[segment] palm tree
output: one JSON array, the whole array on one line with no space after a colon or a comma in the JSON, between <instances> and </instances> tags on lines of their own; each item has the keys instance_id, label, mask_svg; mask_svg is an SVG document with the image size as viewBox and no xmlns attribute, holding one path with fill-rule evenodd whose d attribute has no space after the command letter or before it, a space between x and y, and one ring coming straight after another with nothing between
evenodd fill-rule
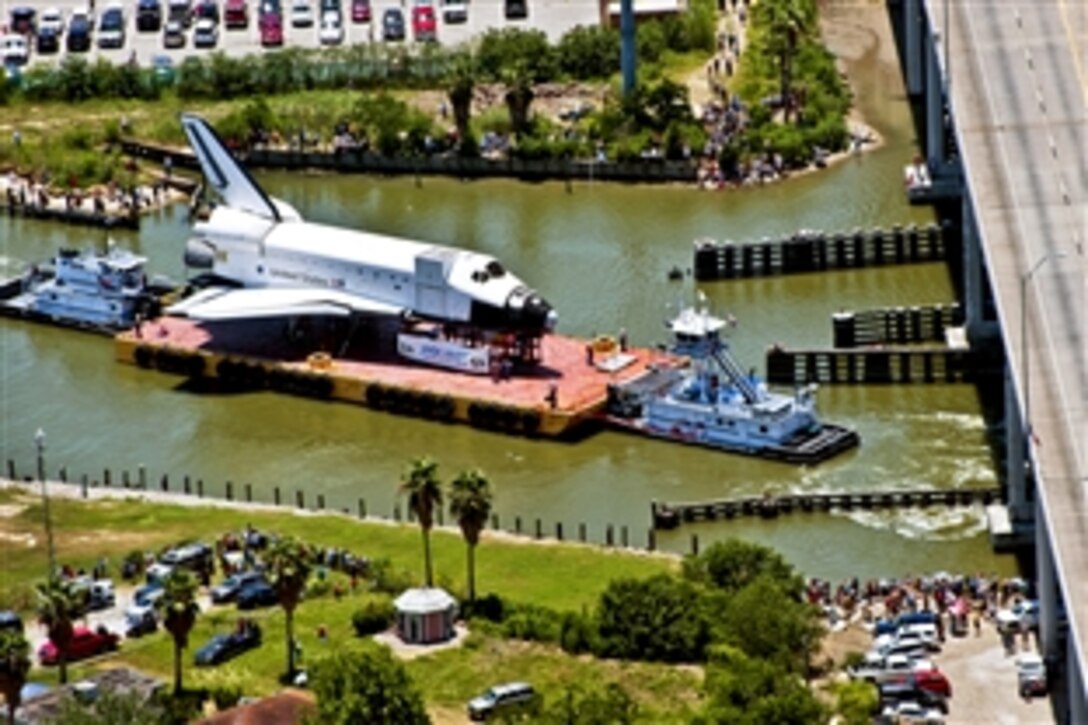
<instances>
[{"instance_id":1,"label":"palm tree","mask_svg":"<svg viewBox=\"0 0 1088 725\"><path fill-rule=\"evenodd\" d=\"M178 696L182 691L182 651L187 648L189 634L195 625L199 607L196 601L197 581L191 572L180 568L174 568L164 581L164 594L157 604L162 613L164 627L170 634L174 642L174 693Z\"/></svg>"},{"instance_id":2,"label":"palm tree","mask_svg":"<svg viewBox=\"0 0 1088 725\"><path fill-rule=\"evenodd\" d=\"M423 537L425 572L425 584L428 588L433 586L433 575L429 534L434 522L434 513L436 508L442 505L442 486L437 474L437 462L425 456L413 460L408 469L402 477L401 490L408 494L408 505L415 515L421 527Z\"/></svg>"},{"instance_id":3,"label":"palm tree","mask_svg":"<svg viewBox=\"0 0 1088 725\"><path fill-rule=\"evenodd\" d=\"M447 95L449 99L458 135L459 148L463 155L469 150L475 148L471 134L470 122L471 118L471 106L475 88L476 74L471 54L458 55L454 60L447 82Z\"/></svg>"},{"instance_id":4,"label":"palm tree","mask_svg":"<svg viewBox=\"0 0 1088 725\"><path fill-rule=\"evenodd\" d=\"M0 690L4 695L8 710L8 724L15 725L15 713L21 703L21 691L26 682L28 672L31 666L29 645L22 631L7 630L0 633Z\"/></svg>"},{"instance_id":5,"label":"palm tree","mask_svg":"<svg viewBox=\"0 0 1088 725\"><path fill-rule=\"evenodd\" d=\"M519 62L506 74L504 80L507 87L505 98L513 131L519 137L529 130L530 120L530 108L535 96L533 88L533 78L529 69L523 62Z\"/></svg>"},{"instance_id":6,"label":"palm tree","mask_svg":"<svg viewBox=\"0 0 1088 725\"><path fill-rule=\"evenodd\" d=\"M69 580L52 576L47 581L37 583L36 588L38 621L47 629L48 636L58 650L59 684L67 684L67 658L74 631L74 622L82 616L85 610L85 592L77 591Z\"/></svg>"},{"instance_id":7,"label":"palm tree","mask_svg":"<svg viewBox=\"0 0 1088 725\"><path fill-rule=\"evenodd\" d=\"M451 483L450 500L450 514L457 519L467 546L467 570L469 599L470 603L475 602L475 548L479 541L480 533L485 526L491 512L492 494L489 481L484 473L477 468L461 472Z\"/></svg>"},{"instance_id":8,"label":"palm tree","mask_svg":"<svg viewBox=\"0 0 1088 725\"><path fill-rule=\"evenodd\" d=\"M285 621L287 656L287 677L292 678L296 671L295 654L295 642L293 634L293 614L301 600L312 567L313 557L309 548L294 537L280 538L268 552L268 564L273 576L272 583L277 593L280 605L285 613Z\"/></svg>"},{"instance_id":9,"label":"palm tree","mask_svg":"<svg viewBox=\"0 0 1088 725\"><path fill-rule=\"evenodd\" d=\"M803 0L766 0L757 4L753 12L763 14L763 23L767 33L769 51L778 57L780 76L780 96L783 107L783 120L788 122L791 103L790 99L793 61L800 41L811 33L816 19L810 11L810 4Z\"/></svg>"}]
</instances>

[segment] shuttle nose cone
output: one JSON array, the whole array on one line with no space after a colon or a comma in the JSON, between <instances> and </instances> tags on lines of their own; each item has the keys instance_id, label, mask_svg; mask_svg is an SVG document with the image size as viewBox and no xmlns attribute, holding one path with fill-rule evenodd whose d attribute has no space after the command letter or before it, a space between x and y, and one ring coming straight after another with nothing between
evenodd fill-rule
<instances>
[{"instance_id":1,"label":"shuttle nose cone","mask_svg":"<svg viewBox=\"0 0 1088 725\"><path fill-rule=\"evenodd\" d=\"M545 318L544 328L549 332L553 332L556 328L558 323L558 314L554 309L550 309Z\"/></svg>"}]
</instances>

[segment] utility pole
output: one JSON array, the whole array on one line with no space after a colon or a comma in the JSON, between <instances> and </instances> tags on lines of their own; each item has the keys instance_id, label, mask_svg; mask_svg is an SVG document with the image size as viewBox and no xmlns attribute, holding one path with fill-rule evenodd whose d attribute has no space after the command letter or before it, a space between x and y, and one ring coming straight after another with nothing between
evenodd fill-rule
<instances>
[{"instance_id":1,"label":"utility pole","mask_svg":"<svg viewBox=\"0 0 1088 725\"><path fill-rule=\"evenodd\" d=\"M39 427L34 436L37 453L37 473L41 488L43 502L44 520L48 551L48 577L50 581L56 574L55 552L49 500L44 464L45 432Z\"/></svg>"},{"instance_id":2,"label":"utility pole","mask_svg":"<svg viewBox=\"0 0 1088 725\"><path fill-rule=\"evenodd\" d=\"M620 22L621 38L621 66L623 85L623 95L627 98L636 88L636 34L633 4L634 0L621 0L621 18Z\"/></svg>"}]
</instances>

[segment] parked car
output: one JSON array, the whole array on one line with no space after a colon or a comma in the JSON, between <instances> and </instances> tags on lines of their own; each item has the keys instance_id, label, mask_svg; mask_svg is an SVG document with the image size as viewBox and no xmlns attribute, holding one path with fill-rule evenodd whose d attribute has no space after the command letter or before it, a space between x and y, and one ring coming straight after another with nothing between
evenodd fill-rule
<instances>
[{"instance_id":1,"label":"parked car","mask_svg":"<svg viewBox=\"0 0 1088 725\"><path fill-rule=\"evenodd\" d=\"M505 0L505 17L508 19L523 19L528 17L528 5L527 0Z\"/></svg>"},{"instance_id":2,"label":"parked car","mask_svg":"<svg viewBox=\"0 0 1088 725\"><path fill-rule=\"evenodd\" d=\"M536 700L536 694L532 686L523 682L514 682L494 686L470 701L467 706L468 717L473 720L484 720L491 717L530 707Z\"/></svg>"},{"instance_id":3,"label":"parked car","mask_svg":"<svg viewBox=\"0 0 1088 725\"><path fill-rule=\"evenodd\" d=\"M85 52L90 50L92 39L92 24L89 12L85 10L74 10L70 16L66 41L67 52Z\"/></svg>"},{"instance_id":4,"label":"parked car","mask_svg":"<svg viewBox=\"0 0 1088 725\"><path fill-rule=\"evenodd\" d=\"M177 547L166 552L160 557L159 562L167 566L175 566L187 569L197 574L203 571L212 569L213 563L213 551L208 545L201 543L193 543ZM215 16L203 15L202 19L210 19L218 24L218 6L216 6ZM205 9L208 4L204 3ZM206 8L205 12L209 12Z\"/></svg>"},{"instance_id":5,"label":"parked car","mask_svg":"<svg viewBox=\"0 0 1088 725\"><path fill-rule=\"evenodd\" d=\"M163 47L169 49L173 49L184 48L186 44L186 33L185 28L181 21L177 20L170 20L164 25L163 38Z\"/></svg>"},{"instance_id":6,"label":"parked car","mask_svg":"<svg viewBox=\"0 0 1088 725\"><path fill-rule=\"evenodd\" d=\"M291 21L292 27L300 28L305 27L312 27L314 24L314 14L312 6L309 0L293 0L291 8Z\"/></svg>"},{"instance_id":7,"label":"parked car","mask_svg":"<svg viewBox=\"0 0 1088 725\"><path fill-rule=\"evenodd\" d=\"M215 605L233 601L241 590L252 582L264 580L264 574L258 571L251 570L231 574L222 582L210 588L210 599Z\"/></svg>"},{"instance_id":8,"label":"parked car","mask_svg":"<svg viewBox=\"0 0 1088 725\"><path fill-rule=\"evenodd\" d=\"M136 606L153 606L161 599L165 592L161 582L153 582L140 587L135 591L133 601Z\"/></svg>"},{"instance_id":9,"label":"parked car","mask_svg":"<svg viewBox=\"0 0 1088 725\"><path fill-rule=\"evenodd\" d=\"M43 10L40 15L37 26L39 31L47 29L53 30L58 36L64 33L65 25L64 17L62 11L56 7L51 7Z\"/></svg>"},{"instance_id":10,"label":"parked car","mask_svg":"<svg viewBox=\"0 0 1088 725\"><path fill-rule=\"evenodd\" d=\"M890 683L907 684L939 695L947 699L952 698L952 689L950 681L944 673L935 668L920 670L910 670L898 673L883 681Z\"/></svg>"},{"instance_id":11,"label":"parked car","mask_svg":"<svg viewBox=\"0 0 1088 725\"><path fill-rule=\"evenodd\" d=\"M924 642L927 648L933 651L939 651L941 647L938 630L935 624L925 623L908 623L900 626L897 632L897 637L901 639L908 637L916 636Z\"/></svg>"},{"instance_id":12,"label":"parked car","mask_svg":"<svg viewBox=\"0 0 1088 725\"><path fill-rule=\"evenodd\" d=\"M36 30L36 11L33 7L25 6L17 6L10 11L10 32L23 35L33 35Z\"/></svg>"},{"instance_id":13,"label":"parked car","mask_svg":"<svg viewBox=\"0 0 1088 725\"><path fill-rule=\"evenodd\" d=\"M20 632L24 632L24 625L22 619L16 612L9 610L4 610L0 612L0 632L11 631Z\"/></svg>"},{"instance_id":14,"label":"parked car","mask_svg":"<svg viewBox=\"0 0 1088 725\"><path fill-rule=\"evenodd\" d=\"M1048 690L1048 679L1046 666L1044 660L1036 653L1026 653L1019 656L1016 661L1018 685L1019 692L1022 697L1029 698L1035 695L1046 695Z\"/></svg>"},{"instance_id":15,"label":"parked car","mask_svg":"<svg viewBox=\"0 0 1088 725\"><path fill-rule=\"evenodd\" d=\"M433 42L437 40L437 23L434 8L429 5L421 5L417 4L412 9L412 16L413 36L417 42Z\"/></svg>"},{"instance_id":16,"label":"parked car","mask_svg":"<svg viewBox=\"0 0 1088 725\"><path fill-rule=\"evenodd\" d=\"M277 14L273 13L267 13L262 15L259 21L259 29L260 39L262 46L267 47L281 46L283 43L283 33L281 17Z\"/></svg>"},{"instance_id":17,"label":"parked car","mask_svg":"<svg viewBox=\"0 0 1088 725\"><path fill-rule=\"evenodd\" d=\"M24 65L28 62L29 54L29 49L26 37L22 35L9 33L0 37L0 55L4 66L10 67L11 66L20 67Z\"/></svg>"},{"instance_id":18,"label":"parked car","mask_svg":"<svg viewBox=\"0 0 1088 725\"><path fill-rule=\"evenodd\" d=\"M248 28L249 20L247 0L226 0L224 8L224 21L226 29L243 29Z\"/></svg>"},{"instance_id":19,"label":"parked car","mask_svg":"<svg viewBox=\"0 0 1088 725\"><path fill-rule=\"evenodd\" d=\"M193 36L193 45L197 48L213 48L217 45L218 39L218 27L215 21L209 18L201 18L197 23L194 29Z\"/></svg>"},{"instance_id":20,"label":"parked car","mask_svg":"<svg viewBox=\"0 0 1088 725\"><path fill-rule=\"evenodd\" d=\"M339 14L333 11L326 11L322 18L319 33L319 39L322 45L338 45L342 43L344 38L344 32Z\"/></svg>"},{"instance_id":21,"label":"parked car","mask_svg":"<svg viewBox=\"0 0 1088 725\"><path fill-rule=\"evenodd\" d=\"M110 579L93 580L88 576L76 577L72 582L75 591L85 597L85 603L87 611L97 611L115 606L116 600L113 583Z\"/></svg>"},{"instance_id":22,"label":"parked car","mask_svg":"<svg viewBox=\"0 0 1088 725\"><path fill-rule=\"evenodd\" d=\"M371 5L370 0L352 0L351 5L351 18L353 22L360 23L371 22Z\"/></svg>"},{"instance_id":23,"label":"parked car","mask_svg":"<svg viewBox=\"0 0 1088 725\"><path fill-rule=\"evenodd\" d=\"M67 653L67 660L71 662L118 649L119 638L117 634L108 631L103 625L93 630L82 626L76 626L73 631L73 637ZM44 666L53 665L59 661L59 650L52 641L46 641L39 648L38 655L40 663Z\"/></svg>"},{"instance_id":24,"label":"parked car","mask_svg":"<svg viewBox=\"0 0 1088 725\"><path fill-rule=\"evenodd\" d=\"M168 0L168 20L177 20L184 28L188 29L192 23L193 17L193 9L191 0Z\"/></svg>"},{"instance_id":25,"label":"parked car","mask_svg":"<svg viewBox=\"0 0 1088 725\"><path fill-rule=\"evenodd\" d=\"M403 13L400 8L392 7L384 10L382 18L383 35L383 39L387 41L402 41L405 37L405 22Z\"/></svg>"},{"instance_id":26,"label":"parked car","mask_svg":"<svg viewBox=\"0 0 1088 725\"><path fill-rule=\"evenodd\" d=\"M172 58L166 55L157 54L152 57L151 62L153 77L156 83L161 86L169 86L173 85L176 79L176 69Z\"/></svg>"},{"instance_id":27,"label":"parked car","mask_svg":"<svg viewBox=\"0 0 1088 725\"><path fill-rule=\"evenodd\" d=\"M468 17L468 5L466 0L442 0L443 12L443 16L446 23L452 24L463 23L467 21Z\"/></svg>"},{"instance_id":28,"label":"parked car","mask_svg":"<svg viewBox=\"0 0 1088 725\"><path fill-rule=\"evenodd\" d=\"M137 31L144 32L157 32L161 30L163 19L163 12L160 0L139 0L136 12L136 25Z\"/></svg>"},{"instance_id":29,"label":"parked car","mask_svg":"<svg viewBox=\"0 0 1088 725\"><path fill-rule=\"evenodd\" d=\"M218 3L214 0L199 0L194 7L194 17L198 23L202 19L207 19L212 21L217 27L220 21L220 12ZM183 550L189 547L182 547Z\"/></svg>"},{"instance_id":30,"label":"parked car","mask_svg":"<svg viewBox=\"0 0 1088 725\"><path fill-rule=\"evenodd\" d=\"M890 655L886 657L873 654L868 654L858 666L847 669L847 674L853 679L861 679L879 684L883 682L890 681L914 671L933 670L937 668L930 659L912 659L904 655Z\"/></svg>"},{"instance_id":31,"label":"parked car","mask_svg":"<svg viewBox=\"0 0 1088 725\"><path fill-rule=\"evenodd\" d=\"M151 606L140 607L135 605L128 608L125 613L125 638L134 638L153 633L158 630L158 619L155 608Z\"/></svg>"},{"instance_id":32,"label":"parked car","mask_svg":"<svg viewBox=\"0 0 1088 725\"><path fill-rule=\"evenodd\" d=\"M885 683L878 686L880 699L880 705L882 709L903 702L916 702L928 709L936 709L946 715L948 711L947 699L938 693L920 687L912 681L902 681Z\"/></svg>"},{"instance_id":33,"label":"parked car","mask_svg":"<svg viewBox=\"0 0 1088 725\"><path fill-rule=\"evenodd\" d=\"M247 620L242 620L234 632L227 634L219 634L215 635L197 651L194 659L197 666L210 666L222 663L248 650L259 646L261 642L261 629L257 623Z\"/></svg>"},{"instance_id":34,"label":"parked car","mask_svg":"<svg viewBox=\"0 0 1088 725\"><path fill-rule=\"evenodd\" d=\"M319 0L319 7L320 15L323 19L328 13L334 13L338 19L342 21L342 9L340 0Z\"/></svg>"},{"instance_id":35,"label":"parked car","mask_svg":"<svg viewBox=\"0 0 1088 725\"><path fill-rule=\"evenodd\" d=\"M236 596L237 607L242 610L274 605L279 601L275 589L266 581L261 579L252 582L241 588Z\"/></svg>"},{"instance_id":36,"label":"parked car","mask_svg":"<svg viewBox=\"0 0 1088 725\"><path fill-rule=\"evenodd\" d=\"M941 725L945 722L943 714L937 708L927 708L917 702L911 701L903 701L886 706L882 711L881 715L885 721L898 723L902 725Z\"/></svg>"},{"instance_id":37,"label":"parked car","mask_svg":"<svg viewBox=\"0 0 1088 725\"><path fill-rule=\"evenodd\" d=\"M1012 607L1001 610L997 613L997 624L1000 631L1010 630L1016 633L1024 629L1037 630L1039 623L1039 604L1037 600L1022 600L1015 603Z\"/></svg>"},{"instance_id":38,"label":"parked car","mask_svg":"<svg viewBox=\"0 0 1088 725\"><path fill-rule=\"evenodd\" d=\"M125 19L123 7L118 1L106 7L99 20L97 44L101 49L111 48L115 49L123 47L125 42Z\"/></svg>"}]
</instances>

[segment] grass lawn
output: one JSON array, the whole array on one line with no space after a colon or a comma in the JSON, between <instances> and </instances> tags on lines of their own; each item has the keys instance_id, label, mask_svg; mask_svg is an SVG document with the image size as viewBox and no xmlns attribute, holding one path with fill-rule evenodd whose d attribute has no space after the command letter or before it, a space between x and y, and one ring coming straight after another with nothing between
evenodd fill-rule
<instances>
[{"instance_id":1,"label":"grass lawn","mask_svg":"<svg viewBox=\"0 0 1088 725\"><path fill-rule=\"evenodd\" d=\"M51 503L58 562L88 569L103 555L115 572L123 555L134 549L157 549L188 538L208 541L228 531L240 531L248 522L260 529L295 535L318 546L343 547L372 559L388 557L396 567L422 578L420 531L417 526L362 522L338 515L307 515L228 508L167 505L130 499L90 502L53 496ZM570 656L553 647L472 634L465 646L414 659L408 668L440 721L462 713L465 701L495 682L521 678L534 683L546 698L561 696L569 685L619 683L636 699L650 722L682 722L697 705L701 674L692 668L622 662ZM595 607L598 595L612 578L650 575L677 567L676 560L585 546L518 543L499 537L485 537L478 549L477 568L480 592L493 591L508 599L571 611ZM245 694L267 694L280 688L277 679L286 666L284 615L278 607L252 613L263 629L263 646L215 668L197 669L191 665L194 653L213 633L231 630L240 616L232 605L213 608L201 615L184 656L186 684L195 687L239 686ZM0 489L0 556L5 564L0 579L0 606L21 609L29 622L32 584L41 579L46 567L41 505L35 489ZM324 593L307 598L296 611L295 624L305 663L334 648L373 646L354 635L350 615L372 595L362 585L353 593L347 576L330 572ZM124 663L169 679L172 675L172 639L163 633L123 642L120 652L99 662L71 666L71 679L94 667ZM437 530L433 535L434 566L440 581L456 591L464 588L464 545L458 533ZM55 670L35 669L30 679L55 682ZM338 600L330 592L338 582L346 593ZM328 631L326 640L318 637L320 626Z\"/></svg>"}]
</instances>

